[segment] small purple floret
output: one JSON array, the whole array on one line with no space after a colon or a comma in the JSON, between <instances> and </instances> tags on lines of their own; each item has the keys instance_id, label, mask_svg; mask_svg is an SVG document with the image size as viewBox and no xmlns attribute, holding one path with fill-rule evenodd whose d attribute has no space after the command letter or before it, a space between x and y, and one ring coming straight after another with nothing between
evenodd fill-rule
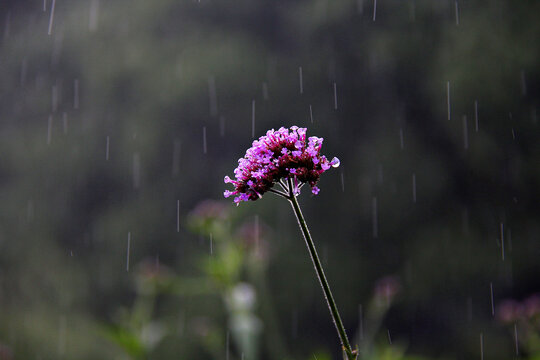
<instances>
[{"instance_id":1,"label":"small purple floret","mask_svg":"<svg viewBox=\"0 0 540 360\"><path fill-rule=\"evenodd\" d=\"M323 139L313 136L306 139L306 128L301 128L293 126L289 129L282 127L278 130L269 130L265 135L254 141L244 157L238 160L239 165L234 171L236 181L225 175L224 182L234 184L234 191L225 190L224 197L235 196L234 201L237 205L242 201L255 201L282 179L291 178L295 185L307 183L311 186L313 194L318 194L320 190L316 185L322 173L331 168L339 166L339 159L335 158L329 161L324 155L320 155Z\"/></svg>"}]
</instances>

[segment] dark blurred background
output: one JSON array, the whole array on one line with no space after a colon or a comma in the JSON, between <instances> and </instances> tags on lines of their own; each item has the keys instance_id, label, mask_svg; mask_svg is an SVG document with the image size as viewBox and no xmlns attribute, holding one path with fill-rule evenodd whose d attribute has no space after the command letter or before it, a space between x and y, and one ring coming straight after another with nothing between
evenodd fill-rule
<instances>
[{"instance_id":1,"label":"dark blurred background","mask_svg":"<svg viewBox=\"0 0 540 360\"><path fill-rule=\"evenodd\" d=\"M539 356L538 329L522 306L540 289L540 153L538 114L540 87L540 5L539 1L323 0L248 1L200 0L100 0L2 0L0 12L0 359L339 359L339 342L290 206L272 195L236 207L222 196L224 175L230 175L252 140L272 128L296 125L308 128L308 134L324 137L323 154L340 157L341 166L324 174L316 198L306 190L300 199L352 342L359 343L363 359L502 359ZM514 299L514 314L498 314L506 299Z\"/></svg>"}]
</instances>

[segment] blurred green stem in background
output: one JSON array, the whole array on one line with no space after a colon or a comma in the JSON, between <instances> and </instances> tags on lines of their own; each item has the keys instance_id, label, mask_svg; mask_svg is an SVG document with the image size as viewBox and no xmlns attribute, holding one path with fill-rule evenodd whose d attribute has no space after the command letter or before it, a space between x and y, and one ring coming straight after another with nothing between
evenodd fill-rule
<instances>
[{"instance_id":1,"label":"blurred green stem in background","mask_svg":"<svg viewBox=\"0 0 540 360\"><path fill-rule=\"evenodd\" d=\"M313 241L297 200L296 197L298 193L293 185L291 178L288 178L288 189L287 187L288 194L287 198L290 202L292 206L305 240L307 246L316 272L322 288L335 325L341 342L343 351L345 352L348 360L356 360L358 356L358 350L352 350L344 327L331 291L327 281L319 258Z\"/></svg>"}]
</instances>

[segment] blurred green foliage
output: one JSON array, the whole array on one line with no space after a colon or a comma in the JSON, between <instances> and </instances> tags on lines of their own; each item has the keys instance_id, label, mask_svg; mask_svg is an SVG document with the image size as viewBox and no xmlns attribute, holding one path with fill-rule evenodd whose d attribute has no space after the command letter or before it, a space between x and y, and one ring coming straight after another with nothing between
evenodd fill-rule
<instances>
[{"instance_id":1,"label":"blurred green foliage","mask_svg":"<svg viewBox=\"0 0 540 360\"><path fill-rule=\"evenodd\" d=\"M359 309L366 309L365 328L373 333L370 343L359 343L366 358L480 358L479 334L483 335L485 359L506 359L515 355L515 335L493 318L502 298L524 299L540 288L540 210L540 145L538 133L540 5L537 1L361 0L334 2L325 0L253 1L92 0L56 1L5 0L0 5L0 359L106 359L141 358L225 359L228 330L231 360L240 358L244 342L232 329L234 315L261 322L260 332L251 332L258 344L251 356L263 359L327 359L340 357L336 336L292 213L284 201L271 197L235 208L226 201L228 218L215 221L191 213L203 199L222 199L223 176L231 173L253 138L273 127L296 125L308 127L308 133L325 138L323 153L341 158L341 167L321 180L321 195L301 197L303 208L349 334L360 333ZM369 317L375 283L389 273L398 276L402 288L392 307ZM250 284L257 300L253 308L235 311L226 300L239 284ZM240 232L245 221L260 230L259 255ZM537 352L522 346L517 357L538 357ZM255 107L255 126L252 130L252 103Z\"/></svg>"}]
</instances>

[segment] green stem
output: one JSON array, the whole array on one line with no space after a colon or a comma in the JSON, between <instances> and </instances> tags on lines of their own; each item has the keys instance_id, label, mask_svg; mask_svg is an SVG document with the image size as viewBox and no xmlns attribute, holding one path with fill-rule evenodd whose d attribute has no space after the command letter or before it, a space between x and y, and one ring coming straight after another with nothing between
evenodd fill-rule
<instances>
[{"instance_id":1,"label":"green stem","mask_svg":"<svg viewBox=\"0 0 540 360\"><path fill-rule=\"evenodd\" d=\"M292 181L289 177L288 179L289 194L288 199L292 206L303 234L312 261L324 294L341 342L342 348L346 353L348 360L357 360L357 351L352 349L350 344L344 327L331 291L323 270L322 266L313 241L297 200Z\"/></svg>"}]
</instances>

